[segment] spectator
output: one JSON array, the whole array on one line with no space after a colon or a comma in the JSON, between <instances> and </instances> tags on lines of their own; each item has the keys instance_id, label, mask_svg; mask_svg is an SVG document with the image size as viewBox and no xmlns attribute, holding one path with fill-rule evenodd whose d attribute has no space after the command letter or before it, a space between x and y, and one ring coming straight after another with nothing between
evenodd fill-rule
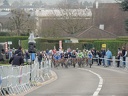
<instances>
[{"instance_id":1,"label":"spectator","mask_svg":"<svg viewBox=\"0 0 128 96\"><path fill-rule=\"evenodd\" d=\"M125 48L126 47L122 47L122 51L123 63L124 68L126 65L126 60L127 52Z\"/></svg>"},{"instance_id":2,"label":"spectator","mask_svg":"<svg viewBox=\"0 0 128 96\"><path fill-rule=\"evenodd\" d=\"M102 59L103 66L105 66L105 58L106 52L104 47L101 51Z\"/></svg>"},{"instance_id":3,"label":"spectator","mask_svg":"<svg viewBox=\"0 0 128 96\"><path fill-rule=\"evenodd\" d=\"M23 54L22 47L20 45L19 47L15 52L15 54L21 53L22 56Z\"/></svg>"},{"instance_id":4,"label":"spectator","mask_svg":"<svg viewBox=\"0 0 128 96\"><path fill-rule=\"evenodd\" d=\"M9 57L9 59L13 56L12 49L9 49L8 53Z\"/></svg>"},{"instance_id":5,"label":"spectator","mask_svg":"<svg viewBox=\"0 0 128 96\"><path fill-rule=\"evenodd\" d=\"M24 65L24 60L22 56L22 53L20 51L18 54L13 56L13 57L10 58L9 63L13 65L11 66L15 66L13 67Z\"/></svg>"},{"instance_id":6,"label":"spectator","mask_svg":"<svg viewBox=\"0 0 128 96\"><path fill-rule=\"evenodd\" d=\"M95 60L96 56L97 53L95 48L94 47L91 51L92 54L94 59L92 59L92 65L94 61L97 61Z\"/></svg>"},{"instance_id":7,"label":"spectator","mask_svg":"<svg viewBox=\"0 0 128 96\"><path fill-rule=\"evenodd\" d=\"M26 50L25 53L25 60L27 65L28 63L28 59L30 59L30 53L29 55L28 50Z\"/></svg>"},{"instance_id":8,"label":"spectator","mask_svg":"<svg viewBox=\"0 0 128 96\"><path fill-rule=\"evenodd\" d=\"M2 59L1 57L0 61L5 61L6 60L6 56L5 51L3 48L1 51Z\"/></svg>"},{"instance_id":9,"label":"spectator","mask_svg":"<svg viewBox=\"0 0 128 96\"><path fill-rule=\"evenodd\" d=\"M109 49L108 47L106 54L107 60L107 66L110 66L111 65L112 53Z\"/></svg>"},{"instance_id":10,"label":"spectator","mask_svg":"<svg viewBox=\"0 0 128 96\"><path fill-rule=\"evenodd\" d=\"M14 56L15 52L15 48L12 49L12 53Z\"/></svg>"},{"instance_id":11,"label":"spectator","mask_svg":"<svg viewBox=\"0 0 128 96\"><path fill-rule=\"evenodd\" d=\"M102 56L101 52L97 50L98 60L98 65L101 65L101 60L102 62L101 56Z\"/></svg>"},{"instance_id":12,"label":"spectator","mask_svg":"<svg viewBox=\"0 0 128 96\"><path fill-rule=\"evenodd\" d=\"M42 57L43 58L42 52L40 52L37 54L38 56L39 68L40 70L41 68Z\"/></svg>"},{"instance_id":13,"label":"spectator","mask_svg":"<svg viewBox=\"0 0 128 96\"><path fill-rule=\"evenodd\" d=\"M120 65L120 57L122 56L122 52L120 48L118 48L118 51L116 59L117 59L117 67L121 66Z\"/></svg>"}]
</instances>

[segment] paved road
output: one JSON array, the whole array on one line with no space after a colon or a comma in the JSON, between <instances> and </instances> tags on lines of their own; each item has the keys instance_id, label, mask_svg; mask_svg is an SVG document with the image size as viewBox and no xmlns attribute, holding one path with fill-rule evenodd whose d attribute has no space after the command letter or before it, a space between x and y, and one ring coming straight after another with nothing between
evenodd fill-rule
<instances>
[{"instance_id":1,"label":"paved road","mask_svg":"<svg viewBox=\"0 0 128 96\"><path fill-rule=\"evenodd\" d=\"M57 74L58 78L57 80L49 84L45 85L34 91L30 93L25 95L26 96L128 96L128 72L116 69L111 68L107 68L96 66L93 65L92 68L87 67L80 69L82 68L72 68L64 69L66 68L53 69Z\"/></svg>"}]
</instances>

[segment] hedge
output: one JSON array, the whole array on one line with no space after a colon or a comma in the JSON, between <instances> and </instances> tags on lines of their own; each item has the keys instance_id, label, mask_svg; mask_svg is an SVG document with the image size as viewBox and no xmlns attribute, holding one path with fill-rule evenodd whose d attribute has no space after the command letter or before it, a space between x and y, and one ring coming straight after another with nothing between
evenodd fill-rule
<instances>
[{"instance_id":1,"label":"hedge","mask_svg":"<svg viewBox=\"0 0 128 96\"><path fill-rule=\"evenodd\" d=\"M21 43L22 48L24 49L28 49L28 40L22 40Z\"/></svg>"},{"instance_id":2,"label":"hedge","mask_svg":"<svg viewBox=\"0 0 128 96\"><path fill-rule=\"evenodd\" d=\"M10 36L10 32L0 32L0 36Z\"/></svg>"},{"instance_id":3,"label":"hedge","mask_svg":"<svg viewBox=\"0 0 128 96\"><path fill-rule=\"evenodd\" d=\"M117 50L118 48L122 48L122 46L126 46L126 42L125 41L111 40L105 41L107 40L103 41L94 41L94 43L93 43L95 48L98 50L101 50L102 46L102 44L106 44L106 50L108 47L110 51L111 50L113 55L117 55Z\"/></svg>"},{"instance_id":4,"label":"hedge","mask_svg":"<svg viewBox=\"0 0 128 96\"><path fill-rule=\"evenodd\" d=\"M12 45L10 45L10 48L14 48L12 47L17 48L18 48L19 45L18 44L19 40L25 40L29 38L26 36L17 36L19 37L15 36L14 37L6 36L7 37L0 36L0 42L5 42L12 41Z\"/></svg>"},{"instance_id":5,"label":"hedge","mask_svg":"<svg viewBox=\"0 0 128 96\"><path fill-rule=\"evenodd\" d=\"M43 41L39 42L41 40L37 40L39 41L36 41L36 49L41 51L42 50L50 49L54 49L54 45L57 50L59 49L59 43L57 42L58 43L53 43L41 42ZM84 44L82 43L63 43L63 46L62 46L65 51L67 48L75 49L78 48L81 50L84 48ZM22 40L22 46L24 49L28 49L28 40Z\"/></svg>"},{"instance_id":6,"label":"hedge","mask_svg":"<svg viewBox=\"0 0 128 96\"><path fill-rule=\"evenodd\" d=\"M78 48L81 50L85 49L84 48L89 50L94 47L95 47L96 50L101 50L102 46L102 44L106 44L107 45L107 49L108 48L112 51L113 55L117 55L117 50L120 46L121 49L121 47L126 45L126 42L125 41L115 40L97 40L93 41L95 40L90 40L87 42L83 41L85 42L75 43L64 43L64 39L63 42L63 46L62 46L65 51L67 48L75 49ZM40 50L53 49L55 45L56 49L60 48L59 47L59 40L53 40L41 39L37 39L36 42L36 46L37 50ZM28 40L23 40L22 42L22 46L26 49L28 49Z\"/></svg>"},{"instance_id":7,"label":"hedge","mask_svg":"<svg viewBox=\"0 0 128 96\"><path fill-rule=\"evenodd\" d=\"M63 37L63 39L59 38L55 39L56 38L45 38L41 39L43 38L40 38L36 39L36 49L39 50L53 49L55 45L56 49L60 48L59 47L59 40L62 40L63 44L63 49L66 50L68 48L74 49L79 48L81 50L85 49L83 48L90 49L94 47L95 47L96 50L101 50L102 44L106 44L107 45L107 49L108 48L112 51L113 55L117 55L117 50L120 46L121 49L122 46L126 46L127 45L127 41L124 41L127 39L123 40L125 39L119 40L120 39L116 40L79 40L80 43L65 43L64 41L68 39L69 38L64 39ZM21 40L21 44L24 49L28 49L28 38L27 36L11 37L7 36L9 37L4 37L0 36L0 42L3 42L12 41L12 45L9 47L14 48L12 47L17 48L18 48L18 41Z\"/></svg>"}]
</instances>

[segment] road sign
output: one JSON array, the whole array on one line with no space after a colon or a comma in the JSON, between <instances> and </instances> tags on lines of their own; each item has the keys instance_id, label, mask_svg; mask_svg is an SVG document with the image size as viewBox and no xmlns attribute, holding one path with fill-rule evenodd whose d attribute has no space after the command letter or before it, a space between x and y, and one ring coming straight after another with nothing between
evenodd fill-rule
<instances>
[{"instance_id":1,"label":"road sign","mask_svg":"<svg viewBox=\"0 0 128 96\"><path fill-rule=\"evenodd\" d=\"M102 48L106 48L106 44L102 44Z\"/></svg>"},{"instance_id":2,"label":"road sign","mask_svg":"<svg viewBox=\"0 0 128 96\"><path fill-rule=\"evenodd\" d=\"M12 43L12 41L8 41L8 44L11 45Z\"/></svg>"}]
</instances>

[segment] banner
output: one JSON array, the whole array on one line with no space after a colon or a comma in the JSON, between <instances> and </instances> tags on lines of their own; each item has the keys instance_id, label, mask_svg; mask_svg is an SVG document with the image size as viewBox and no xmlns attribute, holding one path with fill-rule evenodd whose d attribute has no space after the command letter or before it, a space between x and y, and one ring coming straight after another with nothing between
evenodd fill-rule
<instances>
[{"instance_id":1,"label":"banner","mask_svg":"<svg viewBox=\"0 0 128 96\"><path fill-rule=\"evenodd\" d=\"M59 44L59 49L62 49L62 41L60 39Z\"/></svg>"}]
</instances>

